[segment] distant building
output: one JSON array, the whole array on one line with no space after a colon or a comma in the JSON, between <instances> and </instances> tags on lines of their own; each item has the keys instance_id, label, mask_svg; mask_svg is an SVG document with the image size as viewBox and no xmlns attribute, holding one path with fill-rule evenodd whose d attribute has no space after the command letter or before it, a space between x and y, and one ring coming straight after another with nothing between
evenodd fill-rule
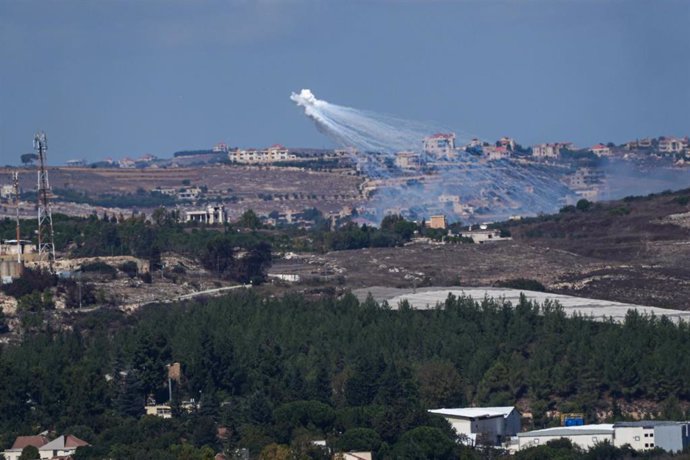
<instances>
[{"instance_id":1,"label":"distant building","mask_svg":"<svg viewBox=\"0 0 690 460\"><path fill-rule=\"evenodd\" d=\"M211 150L215 153L227 153L229 150L227 144L220 142L222 143L217 143Z\"/></svg>"},{"instance_id":2,"label":"distant building","mask_svg":"<svg viewBox=\"0 0 690 460\"><path fill-rule=\"evenodd\" d=\"M485 146L481 149L483 149L483 153L487 156L489 160L493 161L507 159L510 157L511 151L507 147L501 146Z\"/></svg>"},{"instance_id":3,"label":"distant building","mask_svg":"<svg viewBox=\"0 0 690 460\"><path fill-rule=\"evenodd\" d=\"M71 167L81 167L86 166L86 160L84 159L74 159L66 161L66 166Z\"/></svg>"},{"instance_id":4,"label":"distant building","mask_svg":"<svg viewBox=\"0 0 690 460\"><path fill-rule=\"evenodd\" d=\"M628 444L634 449L640 451L660 448L668 452L676 453L686 450L690 445L690 422L656 421L637 421L633 422L618 422L613 425L614 429L614 445L619 447Z\"/></svg>"},{"instance_id":5,"label":"distant building","mask_svg":"<svg viewBox=\"0 0 690 460\"><path fill-rule=\"evenodd\" d=\"M521 428L520 414L513 405L503 407L475 407L429 410L430 413L441 415L449 422L457 434L465 438L465 442L470 445L482 444L499 445L519 433Z\"/></svg>"},{"instance_id":6,"label":"distant building","mask_svg":"<svg viewBox=\"0 0 690 460\"><path fill-rule=\"evenodd\" d=\"M518 440L518 449L521 450L546 444L550 441L560 439L568 439L575 445L586 450L592 448L597 444L606 441L614 445L614 429L612 424L592 424L590 425L584 425L565 427L557 427L530 431L517 434Z\"/></svg>"},{"instance_id":7,"label":"distant building","mask_svg":"<svg viewBox=\"0 0 690 460\"><path fill-rule=\"evenodd\" d=\"M600 143L590 148L590 151L597 155L598 156L602 157L603 156L610 156L612 152L610 148L609 147L605 145Z\"/></svg>"},{"instance_id":8,"label":"distant building","mask_svg":"<svg viewBox=\"0 0 690 460\"><path fill-rule=\"evenodd\" d=\"M438 133L423 139L423 150L428 154L437 158L447 157L448 158L455 156L455 141L456 137L454 133Z\"/></svg>"},{"instance_id":9,"label":"distant building","mask_svg":"<svg viewBox=\"0 0 690 460\"><path fill-rule=\"evenodd\" d=\"M627 445L638 451L651 450L657 448L673 453L681 452L690 447L690 422L658 421L637 421L633 422L618 422L614 424L596 424L573 426L566 426L530 431L517 434L519 450L525 449L536 446L543 445L552 440L561 439L567 439L582 449L589 449L600 443L606 441L615 446L620 447Z\"/></svg>"},{"instance_id":10,"label":"distant building","mask_svg":"<svg viewBox=\"0 0 690 460\"><path fill-rule=\"evenodd\" d=\"M426 225L428 228L435 229L446 229L447 227L447 221L445 216L443 215L436 215L430 217L429 221L427 221Z\"/></svg>"},{"instance_id":11,"label":"distant building","mask_svg":"<svg viewBox=\"0 0 690 460\"><path fill-rule=\"evenodd\" d=\"M206 224L222 224L228 222L228 218L227 213L223 205L208 205L204 210L190 211L185 211L185 222L196 222Z\"/></svg>"},{"instance_id":12,"label":"distant building","mask_svg":"<svg viewBox=\"0 0 690 460\"><path fill-rule=\"evenodd\" d=\"M689 143L688 138L662 137L659 138L658 147L659 152L666 153L682 153Z\"/></svg>"},{"instance_id":13,"label":"distant building","mask_svg":"<svg viewBox=\"0 0 690 460\"><path fill-rule=\"evenodd\" d=\"M231 162L250 164L263 163L270 163L284 161L288 161L297 159L296 155L290 154L287 148L279 144L276 144L263 150L251 149L243 150L239 149L229 152L228 157Z\"/></svg>"},{"instance_id":14,"label":"distant building","mask_svg":"<svg viewBox=\"0 0 690 460\"><path fill-rule=\"evenodd\" d=\"M506 148L511 151L515 151L517 144L515 140L509 137L503 136L497 143L498 146L501 146Z\"/></svg>"},{"instance_id":15,"label":"distant building","mask_svg":"<svg viewBox=\"0 0 690 460\"><path fill-rule=\"evenodd\" d=\"M356 452L345 452L337 453L332 456L333 460L373 460L372 452L366 452L362 451Z\"/></svg>"},{"instance_id":16,"label":"distant building","mask_svg":"<svg viewBox=\"0 0 690 460\"><path fill-rule=\"evenodd\" d=\"M172 418L172 410L170 404L153 404L145 406L146 415L156 416L162 418L167 419Z\"/></svg>"},{"instance_id":17,"label":"distant building","mask_svg":"<svg viewBox=\"0 0 690 460\"><path fill-rule=\"evenodd\" d=\"M0 198L5 199L9 199L13 197L14 195L14 186L11 184L5 184L0 187Z\"/></svg>"},{"instance_id":18,"label":"distant building","mask_svg":"<svg viewBox=\"0 0 690 460\"><path fill-rule=\"evenodd\" d=\"M62 458L69 458L76 453L77 448L90 445L85 441L80 439L72 435L62 435L51 441L43 434L36 436L20 436L16 438L11 448L4 451L3 454L6 460L18 460L21 455L24 448L30 446L36 447L39 452L39 459L44 460Z\"/></svg>"},{"instance_id":19,"label":"distant building","mask_svg":"<svg viewBox=\"0 0 690 460\"><path fill-rule=\"evenodd\" d=\"M545 143L539 144L532 146L532 156L539 158L557 157L561 154L566 150L574 150L575 148L573 142L559 142L555 143Z\"/></svg>"},{"instance_id":20,"label":"distant building","mask_svg":"<svg viewBox=\"0 0 690 460\"><path fill-rule=\"evenodd\" d=\"M419 154L412 152L397 152L395 159L395 165L402 169L415 169L419 168L421 159Z\"/></svg>"},{"instance_id":21,"label":"distant building","mask_svg":"<svg viewBox=\"0 0 690 460\"><path fill-rule=\"evenodd\" d=\"M192 187L187 187L180 190L176 193L176 198L179 200L195 200L201 195L202 191L201 187L195 186L190 186Z\"/></svg>"},{"instance_id":22,"label":"distant building","mask_svg":"<svg viewBox=\"0 0 690 460\"><path fill-rule=\"evenodd\" d=\"M501 237L501 232L497 229L489 229L487 225L481 224L479 229L475 229L473 230L471 226L468 231L461 232L459 236L466 238L471 238L474 243L482 244L488 242L492 242L511 239L506 237Z\"/></svg>"}]
</instances>

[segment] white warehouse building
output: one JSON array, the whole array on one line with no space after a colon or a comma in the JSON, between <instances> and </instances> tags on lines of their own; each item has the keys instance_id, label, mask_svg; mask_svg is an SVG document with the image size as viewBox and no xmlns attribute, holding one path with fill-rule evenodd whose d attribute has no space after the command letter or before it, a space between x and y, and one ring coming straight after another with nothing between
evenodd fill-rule
<instances>
[{"instance_id":1,"label":"white warehouse building","mask_svg":"<svg viewBox=\"0 0 690 460\"><path fill-rule=\"evenodd\" d=\"M629 445L635 450L641 451L659 448L671 453L680 452L690 446L690 422L658 421L637 421L633 422L618 422L614 424L597 424L563 427L557 427L531 431L517 434L519 450L546 444L550 441L558 439L567 439L581 448L587 450L605 441L617 447Z\"/></svg>"},{"instance_id":2,"label":"white warehouse building","mask_svg":"<svg viewBox=\"0 0 690 460\"><path fill-rule=\"evenodd\" d=\"M493 445L499 445L521 431L521 415L512 405L504 407L478 407L442 409L429 410L430 413L441 415L450 423L458 435L466 437L470 445L485 443Z\"/></svg>"}]
</instances>

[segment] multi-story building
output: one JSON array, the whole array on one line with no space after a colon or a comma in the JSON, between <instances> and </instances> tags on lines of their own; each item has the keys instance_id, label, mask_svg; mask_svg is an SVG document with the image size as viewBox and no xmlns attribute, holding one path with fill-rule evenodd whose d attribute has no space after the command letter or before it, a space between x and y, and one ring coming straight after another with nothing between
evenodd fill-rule
<instances>
[{"instance_id":1,"label":"multi-story building","mask_svg":"<svg viewBox=\"0 0 690 460\"><path fill-rule=\"evenodd\" d=\"M263 150L253 149L252 148L244 150L239 149L229 152L228 157L231 162L244 163L250 164L257 163L270 163L284 161L295 160L297 155L290 154L288 149L281 145L276 144Z\"/></svg>"},{"instance_id":2,"label":"multi-story building","mask_svg":"<svg viewBox=\"0 0 690 460\"><path fill-rule=\"evenodd\" d=\"M520 413L512 406L505 407L475 407L429 410L429 412L443 416L466 444L473 445L477 444L498 445L519 433L521 428Z\"/></svg>"},{"instance_id":3,"label":"multi-story building","mask_svg":"<svg viewBox=\"0 0 690 460\"><path fill-rule=\"evenodd\" d=\"M666 153L679 153L683 152L688 145L689 141L687 137L683 138L667 137L660 137L658 143L658 148L659 152Z\"/></svg>"},{"instance_id":4,"label":"multi-story building","mask_svg":"<svg viewBox=\"0 0 690 460\"><path fill-rule=\"evenodd\" d=\"M423 150L430 155L437 158L450 158L455 156L455 141L456 137L454 133L438 133L424 138L423 145Z\"/></svg>"},{"instance_id":5,"label":"multi-story building","mask_svg":"<svg viewBox=\"0 0 690 460\"><path fill-rule=\"evenodd\" d=\"M552 144L545 143L532 146L532 155L539 158L558 157L560 153L560 148L559 144Z\"/></svg>"}]
</instances>

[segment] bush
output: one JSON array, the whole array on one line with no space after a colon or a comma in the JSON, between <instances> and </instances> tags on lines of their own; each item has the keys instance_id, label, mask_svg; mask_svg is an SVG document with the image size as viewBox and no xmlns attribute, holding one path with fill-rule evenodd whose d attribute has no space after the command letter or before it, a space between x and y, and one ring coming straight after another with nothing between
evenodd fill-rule
<instances>
[{"instance_id":1,"label":"bush","mask_svg":"<svg viewBox=\"0 0 690 460\"><path fill-rule=\"evenodd\" d=\"M499 287L511 288L516 289L533 291L542 292L547 292L546 288L543 284L538 281L533 279L519 278L512 279L499 281L495 284Z\"/></svg>"},{"instance_id":2,"label":"bush","mask_svg":"<svg viewBox=\"0 0 690 460\"><path fill-rule=\"evenodd\" d=\"M138 273L138 266L136 262L132 261L126 261L118 266L118 269L124 273L131 278L134 278Z\"/></svg>"},{"instance_id":3,"label":"bush","mask_svg":"<svg viewBox=\"0 0 690 460\"><path fill-rule=\"evenodd\" d=\"M673 202L682 206L687 206L689 202L690 204L690 196L686 195L681 195L683 196L674 197Z\"/></svg>"},{"instance_id":4,"label":"bush","mask_svg":"<svg viewBox=\"0 0 690 460\"><path fill-rule=\"evenodd\" d=\"M97 273L110 276L114 278L116 276L117 272L116 268L104 262L100 261L97 261L81 265L81 271L85 273Z\"/></svg>"},{"instance_id":5,"label":"bush","mask_svg":"<svg viewBox=\"0 0 690 460\"><path fill-rule=\"evenodd\" d=\"M57 277L46 270L25 268L20 278L13 280L13 282L2 286L2 291L8 295L17 298L25 296L34 292L41 292L49 288L57 285Z\"/></svg>"}]
</instances>

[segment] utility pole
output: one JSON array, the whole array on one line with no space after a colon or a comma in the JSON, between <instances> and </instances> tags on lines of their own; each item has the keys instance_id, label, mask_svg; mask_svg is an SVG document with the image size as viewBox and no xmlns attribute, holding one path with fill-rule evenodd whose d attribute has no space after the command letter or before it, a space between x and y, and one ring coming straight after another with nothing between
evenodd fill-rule
<instances>
[{"instance_id":1,"label":"utility pole","mask_svg":"<svg viewBox=\"0 0 690 460\"><path fill-rule=\"evenodd\" d=\"M22 247L20 239L21 238L20 225L20 206L19 177L19 173L15 171L12 174L14 190L14 199L16 211L16 241L17 259L17 263L21 265L22 261Z\"/></svg>"},{"instance_id":2,"label":"utility pole","mask_svg":"<svg viewBox=\"0 0 690 460\"><path fill-rule=\"evenodd\" d=\"M50 188L48 178L48 172L46 167L47 161L47 141L45 133L41 131L36 133L34 139L34 148L38 156L39 162L37 193L37 207L38 227L37 231L38 243L38 253L40 261L48 260L50 272L54 272L55 251L53 226L52 217L49 200L50 194Z\"/></svg>"}]
</instances>

